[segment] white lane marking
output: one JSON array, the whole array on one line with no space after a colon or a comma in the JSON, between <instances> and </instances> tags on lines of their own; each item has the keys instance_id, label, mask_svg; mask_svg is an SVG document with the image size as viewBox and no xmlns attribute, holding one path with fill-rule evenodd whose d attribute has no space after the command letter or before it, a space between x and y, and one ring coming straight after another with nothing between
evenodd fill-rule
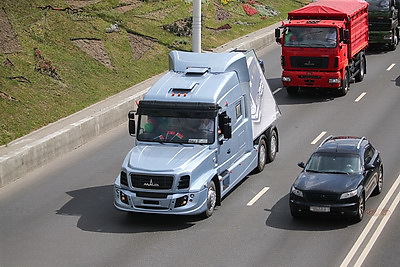
<instances>
[{"instance_id":1,"label":"white lane marking","mask_svg":"<svg viewBox=\"0 0 400 267\"><path fill-rule=\"evenodd\" d=\"M386 70L389 71L397 64L394 63L390 65Z\"/></svg>"},{"instance_id":2,"label":"white lane marking","mask_svg":"<svg viewBox=\"0 0 400 267\"><path fill-rule=\"evenodd\" d=\"M315 145L327 132L326 131L322 131L311 143L313 145Z\"/></svg>"},{"instance_id":3,"label":"white lane marking","mask_svg":"<svg viewBox=\"0 0 400 267\"><path fill-rule=\"evenodd\" d=\"M389 208L389 212L382 220L377 228L375 232L364 249L359 258L355 264L355 266L361 266L370 251L381 233L386 224L390 218L390 216L395 212L393 212L398 204L400 200L400 193L398 193L395 199ZM398 178L399 180L400 176L400 174Z\"/></svg>"},{"instance_id":4,"label":"white lane marking","mask_svg":"<svg viewBox=\"0 0 400 267\"><path fill-rule=\"evenodd\" d=\"M251 206L263 195L269 190L269 187L264 187L254 198L247 203L247 206Z\"/></svg>"},{"instance_id":5,"label":"white lane marking","mask_svg":"<svg viewBox=\"0 0 400 267\"><path fill-rule=\"evenodd\" d=\"M274 95L283 89L281 88L277 88L276 90L271 93Z\"/></svg>"},{"instance_id":6,"label":"white lane marking","mask_svg":"<svg viewBox=\"0 0 400 267\"><path fill-rule=\"evenodd\" d=\"M348 266L350 262L361 245L361 244L365 239L367 235L371 229L373 225L379 216L373 216L369 221L367 225L364 229L347 255L340 266L340 267L344 267ZM379 206L377 210L381 210L385 207L387 203L394 193L398 186L400 182L400 174Z\"/></svg>"},{"instance_id":7,"label":"white lane marking","mask_svg":"<svg viewBox=\"0 0 400 267\"><path fill-rule=\"evenodd\" d=\"M355 99L355 102L359 102L366 94L366 92L364 92L360 94L360 96Z\"/></svg>"}]
</instances>

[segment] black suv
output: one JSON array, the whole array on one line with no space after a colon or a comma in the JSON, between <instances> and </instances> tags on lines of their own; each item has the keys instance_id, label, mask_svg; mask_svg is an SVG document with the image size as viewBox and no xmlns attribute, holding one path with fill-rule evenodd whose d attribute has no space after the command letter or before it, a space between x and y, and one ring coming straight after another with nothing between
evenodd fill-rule
<instances>
[{"instance_id":1,"label":"black suv","mask_svg":"<svg viewBox=\"0 0 400 267\"><path fill-rule=\"evenodd\" d=\"M383 164L379 153L365 137L339 136L333 137L331 136L324 140L312 155L306 164L301 162L297 165L303 169L290 189L290 199L289 201L291 214L295 218L307 214L335 214L349 216L357 222L362 220L365 209L365 202L371 195L375 195L381 192L383 184Z\"/></svg>"}]
</instances>

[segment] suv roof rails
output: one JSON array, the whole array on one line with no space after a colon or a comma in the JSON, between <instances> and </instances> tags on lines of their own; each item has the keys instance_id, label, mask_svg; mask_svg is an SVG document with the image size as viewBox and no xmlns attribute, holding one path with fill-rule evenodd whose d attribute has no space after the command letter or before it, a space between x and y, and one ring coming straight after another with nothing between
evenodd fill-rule
<instances>
[{"instance_id":1,"label":"suv roof rails","mask_svg":"<svg viewBox=\"0 0 400 267\"><path fill-rule=\"evenodd\" d=\"M357 149L360 149L361 144L363 140L366 140L366 137L364 136L360 138L360 140L357 145Z\"/></svg>"},{"instance_id":2,"label":"suv roof rails","mask_svg":"<svg viewBox=\"0 0 400 267\"><path fill-rule=\"evenodd\" d=\"M329 140L333 138L333 135L331 135L329 136L321 142L321 144L317 147L319 148Z\"/></svg>"}]
</instances>

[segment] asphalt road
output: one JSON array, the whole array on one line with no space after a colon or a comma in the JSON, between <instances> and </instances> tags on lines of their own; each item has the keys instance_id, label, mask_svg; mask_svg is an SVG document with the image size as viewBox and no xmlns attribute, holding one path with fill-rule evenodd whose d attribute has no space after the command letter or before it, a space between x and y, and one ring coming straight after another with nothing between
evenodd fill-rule
<instances>
[{"instance_id":1,"label":"asphalt road","mask_svg":"<svg viewBox=\"0 0 400 267\"><path fill-rule=\"evenodd\" d=\"M200 266L347 266L352 266L363 263L363 266L397 266L400 247L397 227L400 217L396 204L400 195L397 183L400 179L400 115L400 50L393 52L370 52L367 57L367 74L363 82L351 85L349 93L344 97L337 98L330 94L303 94L297 97L289 97L285 91L280 89L280 47L274 44L257 54L264 60L269 83L282 112L278 125L280 137L280 150L275 161L267 166L262 173L250 176L225 198L212 217L202 221L197 215L188 217L130 214L118 211L113 206L113 181L119 170L123 159L134 142L127 132L127 125L123 125L97 138L91 142L55 160L50 164L26 174L23 178L0 189L0 266ZM367 203L365 219L357 225L342 219L308 219L296 221L291 218L288 206L288 194L290 186L299 172L297 162L306 160L320 140L331 134L338 135L365 135L381 151L384 164L384 188L382 194L370 198ZM267 191L251 205L247 204L263 189Z\"/></svg>"}]
</instances>

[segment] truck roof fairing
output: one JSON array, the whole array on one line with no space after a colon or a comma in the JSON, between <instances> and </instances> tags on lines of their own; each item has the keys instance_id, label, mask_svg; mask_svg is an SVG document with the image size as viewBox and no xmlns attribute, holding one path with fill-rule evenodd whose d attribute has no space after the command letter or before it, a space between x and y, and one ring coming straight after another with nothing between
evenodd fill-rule
<instances>
[{"instance_id":1,"label":"truck roof fairing","mask_svg":"<svg viewBox=\"0 0 400 267\"><path fill-rule=\"evenodd\" d=\"M230 71L234 71L237 73L240 82L250 82L249 74L247 68L242 67L246 65L246 58L244 54L240 52L218 53L200 53L177 51L171 51L169 54L169 69L178 72L185 72L194 68L205 70L206 69L211 73L225 73Z\"/></svg>"}]
</instances>

